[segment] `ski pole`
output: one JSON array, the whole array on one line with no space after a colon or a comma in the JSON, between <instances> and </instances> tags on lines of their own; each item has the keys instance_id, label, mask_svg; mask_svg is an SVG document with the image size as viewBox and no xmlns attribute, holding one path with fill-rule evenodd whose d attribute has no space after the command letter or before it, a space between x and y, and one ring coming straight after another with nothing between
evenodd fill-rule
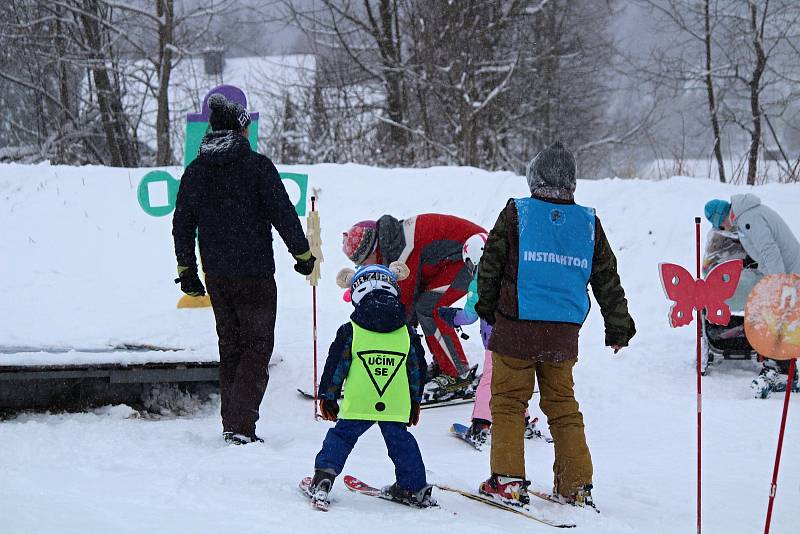
<instances>
[{"instance_id":1,"label":"ski pole","mask_svg":"<svg viewBox=\"0 0 800 534\"><path fill-rule=\"evenodd\" d=\"M702 448L701 432L702 414L702 397L701 374L702 361L701 348L702 326L702 316L701 309L697 309L696 324L696 339L697 375L696 379L697 383L697 526L697 533L701 534L701 468L702 456L701 452ZM696 279L701 281L700 222L701 224L701 217L695 217L696 257Z\"/></svg>"},{"instance_id":2,"label":"ski pole","mask_svg":"<svg viewBox=\"0 0 800 534\"><path fill-rule=\"evenodd\" d=\"M314 418L316 421L319 417L318 408L318 366L317 337L317 288L315 283L312 287L313 339L313 370L314 376L313 383L314 405ZM311 196L311 212L317 211L315 209L316 196Z\"/></svg>"},{"instance_id":3,"label":"ski pole","mask_svg":"<svg viewBox=\"0 0 800 534\"><path fill-rule=\"evenodd\" d=\"M786 422L790 397L793 384L796 365L796 359L791 359L790 364L786 390L784 400L780 429L772 480L770 488L770 492L768 508L764 533L769 534L774 501L777 489L777 482Z\"/></svg>"}]
</instances>

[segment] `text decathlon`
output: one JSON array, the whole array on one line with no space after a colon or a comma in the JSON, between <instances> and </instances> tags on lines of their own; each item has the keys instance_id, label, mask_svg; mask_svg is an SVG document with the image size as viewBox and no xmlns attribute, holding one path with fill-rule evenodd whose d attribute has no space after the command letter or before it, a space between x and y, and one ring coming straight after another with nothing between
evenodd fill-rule
<instances>
[{"instance_id":1,"label":"text decathlon","mask_svg":"<svg viewBox=\"0 0 800 534\"><path fill-rule=\"evenodd\" d=\"M588 259L558 254L552 252L530 251L524 251L524 261L551 263L555 263L566 266L572 266L580 268L587 269L589 264Z\"/></svg>"}]
</instances>

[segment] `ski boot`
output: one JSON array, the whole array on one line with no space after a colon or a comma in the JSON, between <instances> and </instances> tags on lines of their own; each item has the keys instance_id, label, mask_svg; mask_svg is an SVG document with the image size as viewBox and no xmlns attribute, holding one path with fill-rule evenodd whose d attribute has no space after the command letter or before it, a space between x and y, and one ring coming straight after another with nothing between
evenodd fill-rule
<instances>
[{"instance_id":1,"label":"ski boot","mask_svg":"<svg viewBox=\"0 0 800 534\"><path fill-rule=\"evenodd\" d=\"M543 440L548 443L553 443L553 439L545 434L537 428L537 424L539 420L537 416L530 420L529 416L526 420L526 424L524 434L524 438L528 440L539 439Z\"/></svg>"},{"instance_id":2,"label":"ski boot","mask_svg":"<svg viewBox=\"0 0 800 534\"><path fill-rule=\"evenodd\" d=\"M777 392L785 393L788 382L788 374L780 374L777 379L773 386L772 391ZM794 379L792 382L792 392L796 393L800 392L800 384L798 380L798 376L796 373Z\"/></svg>"},{"instance_id":3,"label":"ski boot","mask_svg":"<svg viewBox=\"0 0 800 534\"><path fill-rule=\"evenodd\" d=\"M530 482L521 478L504 476L493 474L489 479L481 483L479 487L479 493L506 505L517 507L527 506L530 502L530 498L527 491Z\"/></svg>"},{"instance_id":4,"label":"ski boot","mask_svg":"<svg viewBox=\"0 0 800 534\"><path fill-rule=\"evenodd\" d=\"M224 440L227 444L236 445L243 445L253 443L264 443L263 439L255 435L249 436L232 432L223 432L223 436Z\"/></svg>"},{"instance_id":5,"label":"ski boot","mask_svg":"<svg viewBox=\"0 0 800 534\"><path fill-rule=\"evenodd\" d=\"M329 496L336 475L331 470L325 469L315 469L314 475L310 484L306 492L310 499L313 507L326 511L330 503Z\"/></svg>"},{"instance_id":6,"label":"ski boot","mask_svg":"<svg viewBox=\"0 0 800 534\"><path fill-rule=\"evenodd\" d=\"M592 509L599 513L599 512L594 503L591 492L593 485L588 483L586 486L578 490L568 497L562 497L564 502L573 506Z\"/></svg>"},{"instance_id":7,"label":"ski boot","mask_svg":"<svg viewBox=\"0 0 800 534\"><path fill-rule=\"evenodd\" d=\"M383 497L392 500L411 506L419 508L426 508L434 506L438 506L437 501L431 497L433 485L427 485L416 492L402 488L396 482L391 485L383 487L381 491Z\"/></svg>"},{"instance_id":8,"label":"ski boot","mask_svg":"<svg viewBox=\"0 0 800 534\"><path fill-rule=\"evenodd\" d=\"M491 430L491 422L481 419L473 419L470 427L465 435L465 439L474 444L478 448L487 443Z\"/></svg>"},{"instance_id":9,"label":"ski boot","mask_svg":"<svg viewBox=\"0 0 800 534\"><path fill-rule=\"evenodd\" d=\"M426 373L426 382L430 381L441 374L440 366L435 361L428 365Z\"/></svg>"},{"instance_id":10,"label":"ski boot","mask_svg":"<svg viewBox=\"0 0 800 534\"><path fill-rule=\"evenodd\" d=\"M441 402L458 398L470 398L474 396L475 386L474 382L477 372L477 365L463 376L455 377L449 375L441 374L432 378L424 386L423 393L422 404Z\"/></svg>"},{"instance_id":11,"label":"ski boot","mask_svg":"<svg viewBox=\"0 0 800 534\"><path fill-rule=\"evenodd\" d=\"M762 368L758 376L751 382L750 387L756 399L757 398L764 399L768 398L780 380L780 373L772 367L765 364ZM785 385L784 383L783 391L785 391Z\"/></svg>"}]
</instances>

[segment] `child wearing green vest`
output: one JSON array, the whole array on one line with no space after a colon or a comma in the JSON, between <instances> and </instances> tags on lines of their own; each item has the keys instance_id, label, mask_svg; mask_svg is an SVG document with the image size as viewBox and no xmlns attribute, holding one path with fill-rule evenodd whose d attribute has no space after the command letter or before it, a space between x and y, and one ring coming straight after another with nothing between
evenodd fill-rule
<instances>
[{"instance_id":1,"label":"child wearing green vest","mask_svg":"<svg viewBox=\"0 0 800 534\"><path fill-rule=\"evenodd\" d=\"M381 491L390 498L419 507L427 507L436 503L431 498L431 486L427 484L424 465L417 442L407 428L418 423L420 403L427 367L422 346L416 332L407 324L405 308L399 299L400 292L398 281L408 276L408 267L395 261L389 268L381 265L367 265L354 272L351 268L342 270L336 278L341 287L349 287L354 310L349 321L340 327L329 351L319 388L322 418L338 422L327 433L321 450L315 458L315 472L308 493L314 503L326 504L335 477L340 474L349 455L360 436L378 422L390 457L395 466L396 482ZM338 402L343 388L344 392L341 409Z\"/></svg>"}]
</instances>

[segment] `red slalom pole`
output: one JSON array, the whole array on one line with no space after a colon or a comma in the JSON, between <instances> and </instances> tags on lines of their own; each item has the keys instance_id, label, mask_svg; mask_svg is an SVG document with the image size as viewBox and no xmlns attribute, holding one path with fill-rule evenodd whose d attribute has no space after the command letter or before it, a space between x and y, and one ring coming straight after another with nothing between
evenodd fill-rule
<instances>
[{"instance_id":1,"label":"red slalom pole","mask_svg":"<svg viewBox=\"0 0 800 534\"><path fill-rule=\"evenodd\" d=\"M701 380L702 358L701 348L702 328L702 312L698 308L696 318L696 329L697 333L696 337L697 375L697 533L701 534L701 488L702 442L701 438L702 408L702 391ZM701 217L695 217L696 251L696 276L697 280L701 280L701 272L700 229Z\"/></svg>"},{"instance_id":2,"label":"red slalom pole","mask_svg":"<svg viewBox=\"0 0 800 534\"><path fill-rule=\"evenodd\" d=\"M774 501L777 489L777 482L785 428L787 418L789 402L793 383L796 364L796 359L791 359L790 364L786 390L785 395L781 422L773 475L771 484L768 508L764 533L769 534Z\"/></svg>"},{"instance_id":3,"label":"red slalom pole","mask_svg":"<svg viewBox=\"0 0 800 534\"><path fill-rule=\"evenodd\" d=\"M312 291L313 327L313 367L314 379L313 383L314 405L314 418L316 421L319 417L318 408L318 364L317 335L317 289L316 285L312 285ZM311 208L312 212L315 211L315 206L316 196L311 196Z\"/></svg>"}]
</instances>

